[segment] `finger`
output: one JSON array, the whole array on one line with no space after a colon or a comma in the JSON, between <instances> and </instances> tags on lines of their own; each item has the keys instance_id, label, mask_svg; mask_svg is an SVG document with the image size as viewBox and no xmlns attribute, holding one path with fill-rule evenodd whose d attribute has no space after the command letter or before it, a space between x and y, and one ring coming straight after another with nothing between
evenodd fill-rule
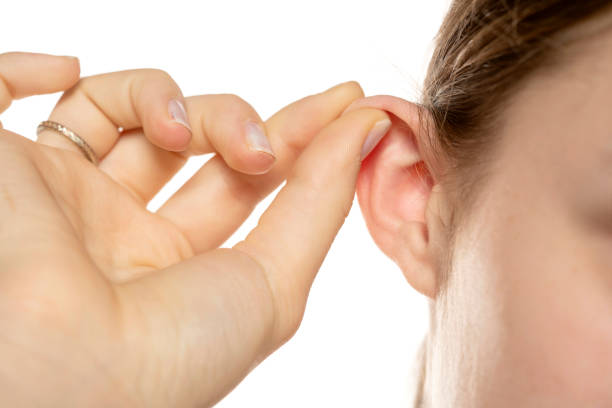
<instances>
[{"instance_id":1,"label":"finger","mask_svg":"<svg viewBox=\"0 0 612 408\"><path fill-rule=\"evenodd\" d=\"M64 90L75 84L78 80L80 72L79 60L75 57L57 56L43 54L16 52L0 54L0 113L8 108L13 100L37 94L43 94L56 92Z\"/></svg>"},{"instance_id":2,"label":"finger","mask_svg":"<svg viewBox=\"0 0 612 408\"><path fill-rule=\"evenodd\" d=\"M110 176L113 180L122 186L133 195L136 200L146 207L148 203L161 189L183 166L188 159L179 153L165 150L149 142L144 135L142 128L123 132L113 148L98 165L99 169Z\"/></svg>"},{"instance_id":3,"label":"finger","mask_svg":"<svg viewBox=\"0 0 612 408\"><path fill-rule=\"evenodd\" d=\"M158 70L132 70L94 76L82 79L77 85L63 95L50 116L50 120L58 122L75 132L89 144L99 158L103 158L112 148L120 134L120 128L127 130L142 128L150 142L164 149L174 151L183 150L188 144L191 137L191 132L187 123L182 94L179 87L168 74ZM79 148L69 140L52 131L43 131L37 140L41 143L80 152Z\"/></svg>"},{"instance_id":4,"label":"finger","mask_svg":"<svg viewBox=\"0 0 612 408\"><path fill-rule=\"evenodd\" d=\"M174 369L172 373L186 380L171 390L172 398L190 398L188 405L210 405L227 392L270 352L281 345L296 331L303 314L307 294L313 279L352 203L357 175L360 167L360 150L369 131L375 129L379 140L390 123L385 112L373 109L363 109L350 112L337 119L321 131L300 157L287 183L260 220L259 224L246 239L230 249L221 249L198 255L164 270L124 284L118 290L118 297L124 310L126 331L132 330L132 324L147 316L146 326L157 328L155 343L139 334L138 326L128 335L138 347L153 347L173 341L180 343L180 357L172 347L158 347L156 365L171 365Z\"/></svg>"},{"instance_id":5,"label":"finger","mask_svg":"<svg viewBox=\"0 0 612 408\"><path fill-rule=\"evenodd\" d=\"M209 153L215 151L221 155L226 163L232 168L240 172L250 174L261 174L267 172L275 161L275 153L266 134L266 126L253 107L241 98L232 94L211 94L192 97L188 99L190 111L194 112L190 120L199 125L199 136L192 141L187 152L188 155Z\"/></svg>"},{"instance_id":6,"label":"finger","mask_svg":"<svg viewBox=\"0 0 612 408\"><path fill-rule=\"evenodd\" d=\"M260 266L269 282L276 304L276 332L274 336L279 344L288 339L299 326L311 284L339 229L347 216L352 205L362 154L369 152L380 140L390 127L391 121L384 111L368 108L348 112L327 126L304 152L296 164L284 187L260 219L258 225L244 240L232 247L247 254Z\"/></svg>"},{"instance_id":7,"label":"finger","mask_svg":"<svg viewBox=\"0 0 612 408\"><path fill-rule=\"evenodd\" d=\"M227 167L221 158L213 157L156 212L167 218L180 228L191 243L197 254L220 246L247 218L259 201L277 188L286 177L303 149L323 127L336 118L355 100L363 96L363 91L357 82L351 81L333 87L324 92L303 98L285 107L266 121L266 129L277 153L277 160L273 167L267 174L260 176L252 176L240 173Z\"/></svg>"},{"instance_id":8,"label":"finger","mask_svg":"<svg viewBox=\"0 0 612 408\"><path fill-rule=\"evenodd\" d=\"M257 113L247 102L233 94L212 94L185 98L190 121L193 125L193 137L186 151L179 154L168 152L148 143L146 139L137 136L143 133L139 130L122 136L100 164L100 168L121 184L130 187L144 203L149 202L183 165L190 155L217 152L225 164L238 172L249 174L260 174L269 170L276 161L265 133L265 126ZM253 133L253 126L261 129L264 133L258 135Z\"/></svg>"}]
</instances>

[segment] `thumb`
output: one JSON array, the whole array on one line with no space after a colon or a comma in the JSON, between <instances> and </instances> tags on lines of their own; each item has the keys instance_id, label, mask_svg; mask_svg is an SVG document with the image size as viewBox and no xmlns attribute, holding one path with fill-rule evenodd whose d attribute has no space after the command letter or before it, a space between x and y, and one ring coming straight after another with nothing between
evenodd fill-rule
<instances>
[{"instance_id":1,"label":"thumb","mask_svg":"<svg viewBox=\"0 0 612 408\"><path fill-rule=\"evenodd\" d=\"M0 113L8 108L13 100L37 94L52 93L68 89L78 81L80 73L79 60L74 57L55 56L43 54L15 52L0 54Z\"/></svg>"}]
</instances>

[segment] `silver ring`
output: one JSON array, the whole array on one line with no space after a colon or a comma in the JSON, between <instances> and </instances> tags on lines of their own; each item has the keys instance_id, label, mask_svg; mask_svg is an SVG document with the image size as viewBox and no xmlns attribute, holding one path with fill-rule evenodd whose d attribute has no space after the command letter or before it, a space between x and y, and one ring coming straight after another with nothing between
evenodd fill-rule
<instances>
[{"instance_id":1,"label":"silver ring","mask_svg":"<svg viewBox=\"0 0 612 408\"><path fill-rule=\"evenodd\" d=\"M56 122L52 121L43 121L38 125L37 130L37 136L44 130L51 130L56 132L62 135L77 145L83 153L88 160L97 166L98 164L98 160L97 156L91 147L87 144L88 143L73 131L62 125Z\"/></svg>"}]
</instances>

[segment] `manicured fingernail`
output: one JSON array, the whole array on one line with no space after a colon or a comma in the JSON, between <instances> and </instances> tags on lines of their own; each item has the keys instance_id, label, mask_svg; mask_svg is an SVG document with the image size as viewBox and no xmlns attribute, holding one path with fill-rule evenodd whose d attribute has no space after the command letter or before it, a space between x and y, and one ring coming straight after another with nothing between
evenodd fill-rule
<instances>
[{"instance_id":1,"label":"manicured fingernail","mask_svg":"<svg viewBox=\"0 0 612 408\"><path fill-rule=\"evenodd\" d=\"M171 99L168 104L168 109L169 113L173 120L180 124L184 126L191 131L191 128L189 124L186 111L184 106L182 102L176 99Z\"/></svg>"},{"instance_id":2,"label":"manicured fingernail","mask_svg":"<svg viewBox=\"0 0 612 408\"><path fill-rule=\"evenodd\" d=\"M365 140L365 141L362 147L361 156L361 161L373 150L390 128L391 124L390 119L384 119L375 123Z\"/></svg>"},{"instance_id":3,"label":"manicured fingernail","mask_svg":"<svg viewBox=\"0 0 612 408\"><path fill-rule=\"evenodd\" d=\"M260 125L252 121L248 121L246 125L246 139L247 143L252 150L265 152L275 157L275 155L273 151L269 141Z\"/></svg>"}]
</instances>

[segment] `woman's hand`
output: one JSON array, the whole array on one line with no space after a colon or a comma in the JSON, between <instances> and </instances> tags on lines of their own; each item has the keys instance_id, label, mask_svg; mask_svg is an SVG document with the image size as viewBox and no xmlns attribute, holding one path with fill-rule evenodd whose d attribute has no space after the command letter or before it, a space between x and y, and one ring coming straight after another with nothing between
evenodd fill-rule
<instances>
[{"instance_id":1,"label":"woman's hand","mask_svg":"<svg viewBox=\"0 0 612 408\"><path fill-rule=\"evenodd\" d=\"M44 132L37 143L0 129L0 362L0 398L2 406L211 406L229 392L249 371L292 336L300 324L311 283L352 204L362 145L371 128L388 115L375 109L361 109L342 114L347 105L364 94L356 83L350 82L290 104L264 123L248 104L234 95L209 95L185 98L170 77L157 71L128 71L78 80L78 63L68 58L14 54L0 56L0 107L6 108L12 98L70 88L49 118L74 130L90 144L101 160L98 168L85 159L78 148L58 134ZM218 152L156 214L146 210L146 204L193 153ZM255 205L287 178L285 186L246 239L231 248L219 248L251 212ZM243 127L249 119L264 128L276 158L247 146ZM187 121L171 116L167 109L170 99L185 102Z\"/></svg>"}]
</instances>

